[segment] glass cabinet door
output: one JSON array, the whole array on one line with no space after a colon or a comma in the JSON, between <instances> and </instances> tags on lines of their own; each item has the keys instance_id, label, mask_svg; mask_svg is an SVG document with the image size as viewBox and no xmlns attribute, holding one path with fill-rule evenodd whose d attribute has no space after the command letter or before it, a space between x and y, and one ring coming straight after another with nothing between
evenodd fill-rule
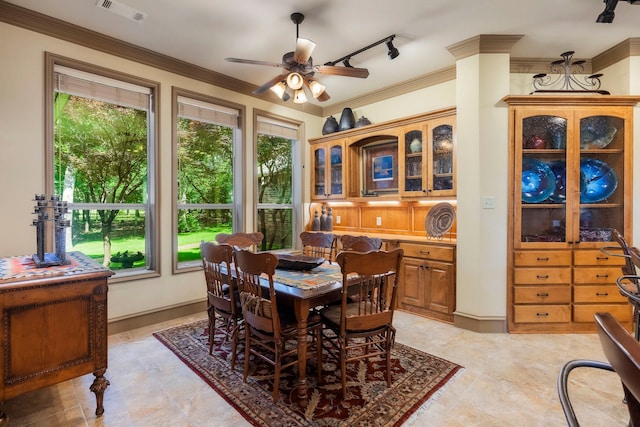
<instances>
[{"instance_id":1,"label":"glass cabinet door","mask_svg":"<svg viewBox=\"0 0 640 427\"><path fill-rule=\"evenodd\" d=\"M571 205L574 186L581 184L575 182L574 174L568 156L571 151L567 146L568 118L557 115L550 114L521 117L516 126L516 132L521 134L521 139L516 142L516 159L520 159L516 167L516 195L520 208L520 216L515 220L516 246L520 247L527 246L527 243L557 243L553 246L566 246L569 239L567 230L570 229L571 218L568 214L567 204Z\"/></svg>"},{"instance_id":2,"label":"glass cabinet door","mask_svg":"<svg viewBox=\"0 0 640 427\"><path fill-rule=\"evenodd\" d=\"M331 191L329 196L332 197L338 198L343 196L343 148L341 144L339 145L332 145L330 148L330 187Z\"/></svg>"},{"instance_id":3,"label":"glass cabinet door","mask_svg":"<svg viewBox=\"0 0 640 427\"><path fill-rule=\"evenodd\" d=\"M625 123L622 118L608 115L587 115L579 119L579 163L575 164L575 168L580 170L580 188L578 225L574 231L576 238L580 243L597 242L605 242L612 241L612 229L624 230L624 157L624 145Z\"/></svg>"},{"instance_id":4,"label":"glass cabinet door","mask_svg":"<svg viewBox=\"0 0 640 427\"><path fill-rule=\"evenodd\" d=\"M423 196L425 189L423 178L424 175L423 170L423 139L424 135L422 129L407 130L404 134L404 192L409 193L416 192Z\"/></svg>"},{"instance_id":5,"label":"glass cabinet door","mask_svg":"<svg viewBox=\"0 0 640 427\"><path fill-rule=\"evenodd\" d=\"M454 188L454 170L455 166L453 136L453 126L450 124L443 124L430 127L431 153L431 162L432 166L430 188L435 195L450 194Z\"/></svg>"},{"instance_id":6,"label":"glass cabinet door","mask_svg":"<svg viewBox=\"0 0 640 427\"><path fill-rule=\"evenodd\" d=\"M322 198L326 197L326 178L325 174L326 170L326 151L325 147L315 147L313 150L314 167L313 172L313 198Z\"/></svg>"}]
</instances>

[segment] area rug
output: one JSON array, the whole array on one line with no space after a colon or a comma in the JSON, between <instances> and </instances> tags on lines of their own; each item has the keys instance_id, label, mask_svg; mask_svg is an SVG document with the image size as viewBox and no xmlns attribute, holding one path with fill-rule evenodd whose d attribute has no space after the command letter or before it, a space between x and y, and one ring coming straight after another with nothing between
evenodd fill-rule
<instances>
[{"instance_id":1,"label":"area rug","mask_svg":"<svg viewBox=\"0 0 640 427\"><path fill-rule=\"evenodd\" d=\"M223 342L223 336L215 334L213 355L209 355L207 321L203 320L156 332L152 334L214 389L252 424L258 426L328 426L349 425L372 426L398 426L407 421L418 409L426 407L463 368L456 364L398 343L394 346L392 360L392 388L387 388L384 373L386 364L380 359L348 364L348 391L346 399L342 399L339 365L325 356L322 384L318 387L316 365L311 361L307 364L308 402L306 409L301 409L297 399L296 383L297 373L295 369L281 372L280 397L276 403L272 402L273 382L272 368L265 364L254 364L252 359L250 375L245 383L242 376L243 354L239 354L234 371L230 365L230 347L228 342Z\"/></svg>"}]
</instances>

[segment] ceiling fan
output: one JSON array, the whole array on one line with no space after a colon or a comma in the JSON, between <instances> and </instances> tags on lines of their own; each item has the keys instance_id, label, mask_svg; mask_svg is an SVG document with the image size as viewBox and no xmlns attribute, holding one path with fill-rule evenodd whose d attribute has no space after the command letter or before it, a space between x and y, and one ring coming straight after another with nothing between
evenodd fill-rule
<instances>
[{"instance_id":1,"label":"ceiling fan","mask_svg":"<svg viewBox=\"0 0 640 427\"><path fill-rule=\"evenodd\" d=\"M290 15L291 19L296 25L296 51L284 53L281 63L265 61L234 58L225 58L226 61L239 63L270 66L284 69L284 71L256 89L252 93L259 95L270 89L276 93L283 101L287 101L290 97L286 90L292 88L294 96L294 102L303 103L307 101L304 89L305 85L314 97L320 101L331 99L324 86L312 78L315 73L350 77L367 78L369 74L367 68L345 67L330 65L313 65L311 54L316 46L313 41L299 37L298 29L300 24L304 19L304 14L296 12Z\"/></svg>"}]
</instances>

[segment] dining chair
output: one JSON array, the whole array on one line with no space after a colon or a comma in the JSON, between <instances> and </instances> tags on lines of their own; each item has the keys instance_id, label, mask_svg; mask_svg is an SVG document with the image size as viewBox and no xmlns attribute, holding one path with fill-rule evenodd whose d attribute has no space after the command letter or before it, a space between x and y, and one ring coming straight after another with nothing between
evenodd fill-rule
<instances>
[{"instance_id":1,"label":"dining chair","mask_svg":"<svg viewBox=\"0 0 640 427\"><path fill-rule=\"evenodd\" d=\"M236 290L235 281L231 274L231 267L234 248L227 244L218 245L211 242L201 242L201 254L207 290L209 335L209 354L212 354L215 334L217 324L221 324L219 328L225 336L225 342L230 339L232 348L231 363L232 370L235 366L235 363L240 331L243 322L243 318L238 294Z\"/></svg>"},{"instance_id":2,"label":"dining chair","mask_svg":"<svg viewBox=\"0 0 640 427\"><path fill-rule=\"evenodd\" d=\"M379 238L375 238L364 236L342 235L340 240L343 251L347 251L366 252L374 250L380 250L382 246L382 240Z\"/></svg>"},{"instance_id":3,"label":"dining chair","mask_svg":"<svg viewBox=\"0 0 640 427\"><path fill-rule=\"evenodd\" d=\"M336 241L336 237L330 233L304 231L300 235L304 255L308 256L325 258L328 262L332 262Z\"/></svg>"},{"instance_id":4,"label":"dining chair","mask_svg":"<svg viewBox=\"0 0 640 427\"><path fill-rule=\"evenodd\" d=\"M608 362L580 359L567 362L560 371L557 382L558 393L560 401L567 423L571 427L576 427L580 425L570 399L568 389L569 375L574 369L583 367L592 368L615 372L619 376L622 383L626 404L628 408L630 419L628 426L633 427L640 427L640 342L634 339L610 313L596 313L594 317L602 349Z\"/></svg>"},{"instance_id":5,"label":"dining chair","mask_svg":"<svg viewBox=\"0 0 640 427\"><path fill-rule=\"evenodd\" d=\"M374 357L382 357L386 363L386 386L391 387L391 351L395 338L395 329L393 325L394 306L397 292L398 274L403 256L403 249L396 249L390 252L382 251L360 252L344 251L337 254L336 261L341 268L342 276L341 304L327 307L320 312L324 327L322 336L323 344L331 356L338 360L341 371L342 397L346 398L347 386L346 363ZM356 298L350 298L350 293L355 293Z\"/></svg>"},{"instance_id":6,"label":"dining chair","mask_svg":"<svg viewBox=\"0 0 640 427\"><path fill-rule=\"evenodd\" d=\"M226 243L238 249L249 249L256 251L259 249L264 237L263 233L259 232L246 233L240 232L230 234L224 233L218 233L215 237L216 242L220 244Z\"/></svg>"},{"instance_id":7,"label":"dining chair","mask_svg":"<svg viewBox=\"0 0 640 427\"><path fill-rule=\"evenodd\" d=\"M251 355L273 366L275 370L274 380L273 401L278 401L281 371L294 365L298 364L297 344L297 322L291 310L279 309L273 278L278 260L276 256L268 252L254 253L247 250L234 251L234 262L245 326L245 359L243 377L245 383L249 372L250 359ZM321 324L318 316L310 316L308 321L307 330L314 345L307 353L307 357L316 357L318 381L320 381L322 369L321 332ZM268 282L268 296L265 297L261 283Z\"/></svg>"},{"instance_id":8,"label":"dining chair","mask_svg":"<svg viewBox=\"0 0 640 427\"><path fill-rule=\"evenodd\" d=\"M629 301L633 307L633 321L636 340L640 340L640 281L637 276L636 267L633 260L632 249L628 244L623 235L617 229L612 229L612 237L619 247L611 246L602 247L600 251L606 255L624 257L626 263L621 267L622 275L616 282L619 288L621 293L628 297ZM612 251L621 249L623 252ZM637 262L640 263L640 258Z\"/></svg>"}]
</instances>

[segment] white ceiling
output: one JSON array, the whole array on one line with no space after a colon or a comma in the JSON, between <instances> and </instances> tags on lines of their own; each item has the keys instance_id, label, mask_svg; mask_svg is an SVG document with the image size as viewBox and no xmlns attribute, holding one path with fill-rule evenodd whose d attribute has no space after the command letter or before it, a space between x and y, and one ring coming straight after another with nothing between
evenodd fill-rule
<instances>
[{"instance_id":1,"label":"white ceiling","mask_svg":"<svg viewBox=\"0 0 640 427\"><path fill-rule=\"evenodd\" d=\"M523 35L511 52L513 58L559 58L562 52L575 50L575 58L589 59L629 38L640 36L640 6L621 1L617 4L615 21L611 24L595 23L596 18L605 7L601 0L294 0L116 0L148 15L142 22L136 22L95 6L103 0L8 0L8 2L222 73L259 86L279 73L279 68L225 62L225 56L279 62L282 55L295 48L296 28L290 18L291 12L302 12L306 17L299 29L299 35L318 43L313 55L315 65L337 59L395 33L394 43L401 55L392 61L388 59L386 47L382 44L354 57L350 65L368 68L370 73L367 79L320 75L315 76L326 86L331 99L322 106L347 100L454 65L455 60L446 47L481 34Z\"/></svg>"}]
</instances>

